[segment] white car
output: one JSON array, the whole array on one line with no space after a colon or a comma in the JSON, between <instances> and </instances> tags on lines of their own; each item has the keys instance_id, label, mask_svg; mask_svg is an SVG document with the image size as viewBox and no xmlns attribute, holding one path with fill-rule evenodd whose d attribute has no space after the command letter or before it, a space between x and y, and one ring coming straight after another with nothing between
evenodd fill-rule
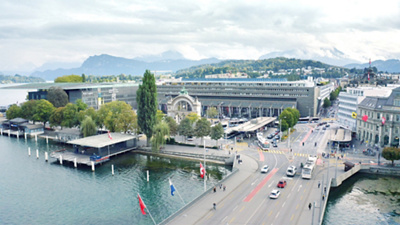
<instances>
[{"instance_id":1,"label":"white car","mask_svg":"<svg viewBox=\"0 0 400 225\"><path fill-rule=\"evenodd\" d=\"M262 169L261 168L261 173L266 173L270 170L269 169L268 165L264 165Z\"/></svg>"},{"instance_id":2,"label":"white car","mask_svg":"<svg viewBox=\"0 0 400 225\"><path fill-rule=\"evenodd\" d=\"M273 199L277 199L279 197L280 193L280 191L276 189L272 190L269 196L269 198Z\"/></svg>"}]
</instances>

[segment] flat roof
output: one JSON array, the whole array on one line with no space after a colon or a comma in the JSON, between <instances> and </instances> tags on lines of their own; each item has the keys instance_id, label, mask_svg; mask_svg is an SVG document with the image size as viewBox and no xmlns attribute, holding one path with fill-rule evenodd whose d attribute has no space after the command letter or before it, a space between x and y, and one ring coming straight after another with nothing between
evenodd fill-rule
<instances>
[{"instance_id":1,"label":"flat roof","mask_svg":"<svg viewBox=\"0 0 400 225\"><path fill-rule=\"evenodd\" d=\"M351 141L351 131L346 129L341 128L336 130L335 129L331 130L330 131L330 136L329 140L331 141L342 142L347 142Z\"/></svg>"},{"instance_id":2,"label":"flat roof","mask_svg":"<svg viewBox=\"0 0 400 225\"><path fill-rule=\"evenodd\" d=\"M276 118L274 117L259 117L255 119L253 119L251 120L245 123L244 123L232 128L233 131L244 132L250 132L255 131L260 128L276 120Z\"/></svg>"},{"instance_id":3,"label":"flat roof","mask_svg":"<svg viewBox=\"0 0 400 225\"><path fill-rule=\"evenodd\" d=\"M90 88L104 88L111 87L109 88L117 87L138 86L138 83L128 82L130 83L31 83L13 86L3 87L0 89L48 89L51 87L59 87L65 90L81 89Z\"/></svg>"},{"instance_id":4,"label":"flat roof","mask_svg":"<svg viewBox=\"0 0 400 225\"><path fill-rule=\"evenodd\" d=\"M96 148L100 148L129 140L134 139L136 136L131 135L127 134L115 133L111 133L111 135L112 139L110 139L107 133L103 134L102 134L83 138L70 141L66 143L71 144L83 146Z\"/></svg>"}]
</instances>

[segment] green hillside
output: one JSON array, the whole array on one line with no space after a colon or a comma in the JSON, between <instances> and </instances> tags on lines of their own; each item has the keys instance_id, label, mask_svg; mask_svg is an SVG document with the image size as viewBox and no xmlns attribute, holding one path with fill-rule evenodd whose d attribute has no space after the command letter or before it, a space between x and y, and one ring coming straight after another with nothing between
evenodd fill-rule
<instances>
[{"instance_id":1,"label":"green hillside","mask_svg":"<svg viewBox=\"0 0 400 225\"><path fill-rule=\"evenodd\" d=\"M314 68L318 68L325 69L325 73L323 76L331 76L329 77L343 76L344 71L347 71L347 69L329 65L318 61L296 59L292 58L292 59L281 57L277 57L279 58L275 58L260 60L228 60L213 64L208 64L197 66L191 67L187 69L183 69L176 72L176 77L193 78L204 78L205 75L209 75L214 74L243 72L248 74L251 78L255 78L265 74L267 70L268 71L278 72L280 70L285 70L305 68L309 67ZM315 72L315 76L322 76L320 73ZM278 77L286 77L290 75L290 74L286 75L281 75ZM271 74L270 78L274 78L278 75L273 75ZM293 71L291 75L295 75Z\"/></svg>"}]
</instances>

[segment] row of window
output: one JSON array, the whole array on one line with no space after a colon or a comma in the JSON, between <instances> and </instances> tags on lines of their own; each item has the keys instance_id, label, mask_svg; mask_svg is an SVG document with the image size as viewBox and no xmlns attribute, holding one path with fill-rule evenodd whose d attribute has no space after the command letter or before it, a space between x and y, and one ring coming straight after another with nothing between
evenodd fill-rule
<instances>
[{"instance_id":1,"label":"row of window","mask_svg":"<svg viewBox=\"0 0 400 225\"><path fill-rule=\"evenodd\" d=\"M284 87L282 86L293 87L305 87L305 83L250 83L246 82L240 83L233 83L225 82L219 83L209 82L211 83L203 82L183 82L179 83L173 82L168 82L164 84L167 85L171 85L194 86L241 86L252 86L250 87L259 86L270 86L275 87L279 86Z\"/></svg>"},{"instance_id":2,"label":"row of window","mask_svg":"<svg viewBox=\"0 0 400 225\"><path fill-rule=\"evenodd\" d=\"M369 118L374 119L381 119L383 115L384 118L385 116L386 121L391 121L393 115L393 121L400 121L400 114L393 114L383 113L367 111L367 110L360 109L359 114L362 115L367 115Z\"/></svg>"}]
</instances>

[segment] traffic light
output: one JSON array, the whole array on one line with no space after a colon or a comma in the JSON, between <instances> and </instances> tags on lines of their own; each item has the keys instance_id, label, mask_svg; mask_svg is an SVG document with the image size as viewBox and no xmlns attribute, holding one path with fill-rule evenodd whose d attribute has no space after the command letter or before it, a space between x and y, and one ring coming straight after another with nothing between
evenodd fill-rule
<instances>
[{"instance_id":1,"label":"traffic light","mask_svg":"<svg viewBox=\"0 0 400 225\"><path fill-rule=\"evenodd\" d=\"M302 142L303 147L304 146L304 142Z\"/></svg>"}]
</instances>

